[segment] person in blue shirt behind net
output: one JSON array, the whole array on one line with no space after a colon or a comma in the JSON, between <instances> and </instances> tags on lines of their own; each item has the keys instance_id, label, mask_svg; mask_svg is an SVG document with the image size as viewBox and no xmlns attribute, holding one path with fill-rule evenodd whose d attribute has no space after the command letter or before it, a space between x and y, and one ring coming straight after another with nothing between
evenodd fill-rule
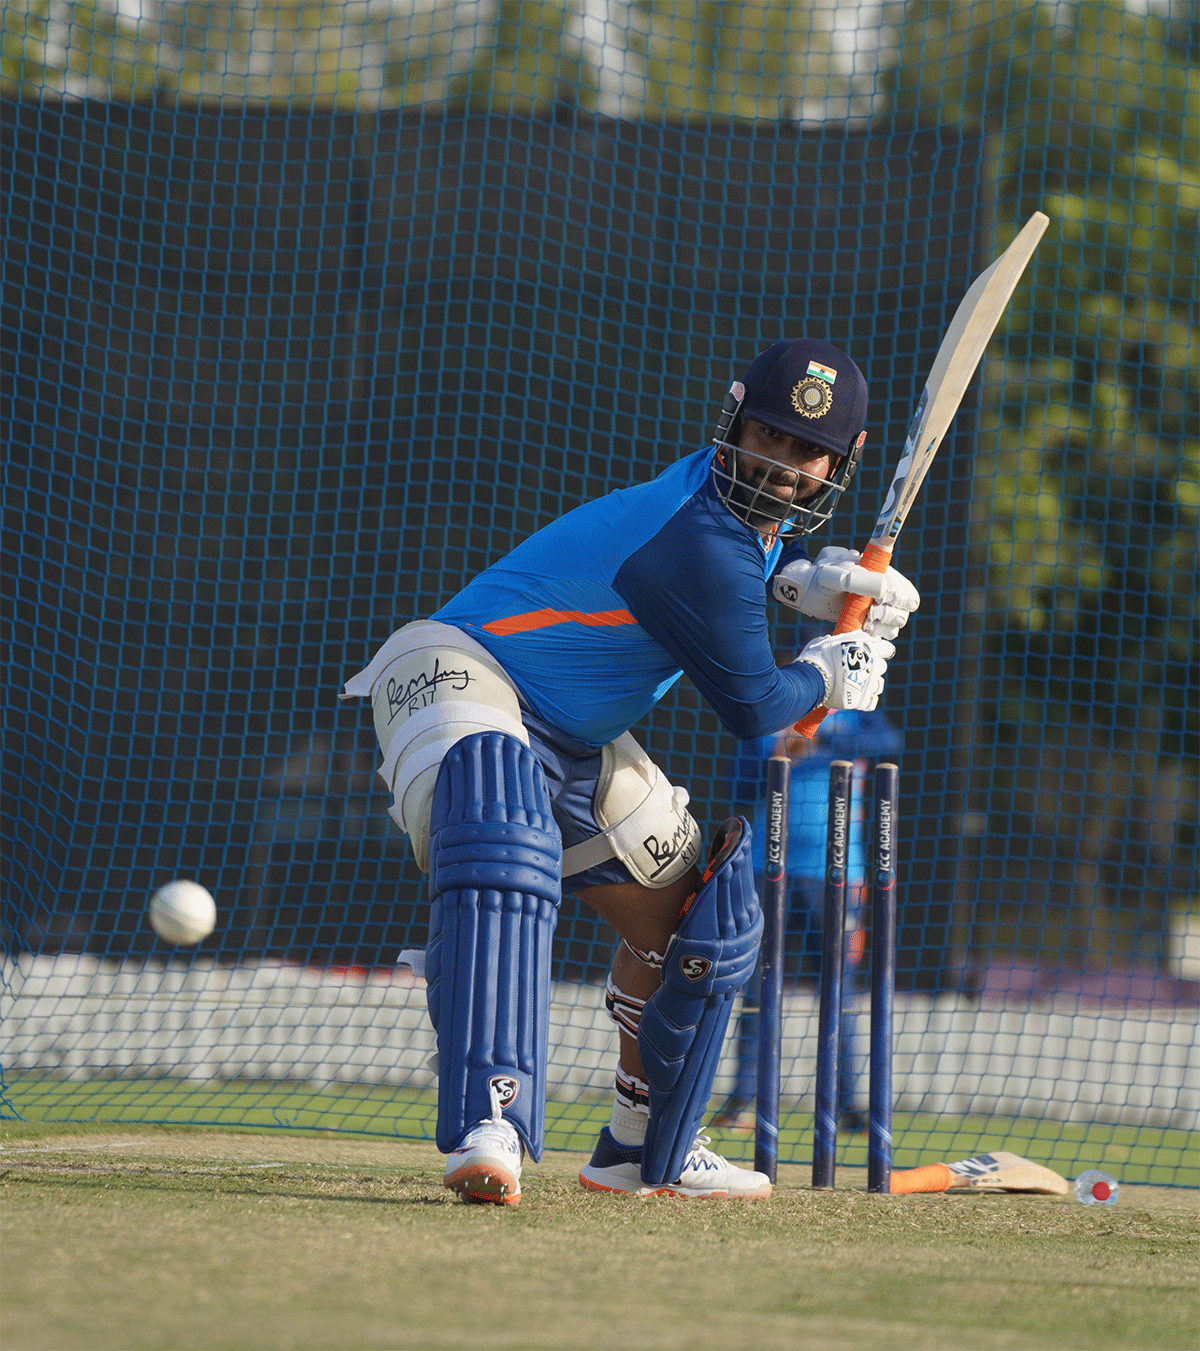
<instances>
[{"instance_id":1,"label":"person in blue shirt behind net","mask_svg":"<svg viewBox=\"0 0 1200 1351\"><path fill-rule=\"evenodd\" d=\"M864 1116L854 1103L853 997L859 986L864 954L865 929L862 920L868 873L869 770L871 763L901 753L902 736L881 710L847 710L822 722L811 741L791 731L740 743L733 765L732 801L755 802L752 855L757 878L764 874L766 809L765 762L775 754L790 758L787 865L787 940L785 954L785 982L809 982L819 977L822 941L829 764L835 760L851 761L853 807L847 843L847 885L843 988L844 992L838 1073L838 1111L843 1127L861 1130ZM746 986L742 1009L736 1023L737 1075L733 1091L712 1119L712 1126L745 1130L753 1128L757 1073L759 969Z\"/></svg>"},{"instance_id":2,"label":"person in blue shirt behind net","mask_svg":"<svg viewBox=\"0 0 1200 1351\"><path fill-rule=\"evenodd\" d=\"M914 587L892 569L883 577L862 569L853 550L827 549L810 561L803 537L828 520L856 470L865 435L867 384L850 357L823 340L778 341L757 357L725 398L713 440L647 481L584 504L527 538L428 618L404 625L346 685L343 697L370 697L394 816L430 882L429 937L423 960L438 1060L437 1145L447 1157L444 1183L466 1200L513 1205L519 1198L522 1159L543 1149L549 1025L551 943L563 888L576 894L620 934L606 991L606 1005L620 1032L613 1113L580 1180L592 1190L693 1196L766 1197L769 1179L721 1159L699 1135L734 997L754 971L762 923L746 821L736 817L719 829L706 863L685 793L671 784L629 733L685 672L734 738L756 738L790 726L814 707L874 709L897 632L919 601ZM822 620L832 619L849 589L876 599L860 631L813 640L794 658L778 666L769 639L767 605L773 598Z\"/></svg>"}]
</instances>

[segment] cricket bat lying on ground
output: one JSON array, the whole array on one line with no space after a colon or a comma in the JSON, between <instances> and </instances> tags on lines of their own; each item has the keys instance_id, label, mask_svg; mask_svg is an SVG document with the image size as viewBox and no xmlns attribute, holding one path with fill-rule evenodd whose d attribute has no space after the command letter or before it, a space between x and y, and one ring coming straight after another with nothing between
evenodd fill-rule
<instances>
[{"instance_id":1,"label":"cricket bat lying on ground","mask_svg":"<svg viewBox=\"0 0 1200 1351\"><path fill-rule=\"evenodd\" d=\"M954 1190L985 1192L996 1191L1064 1195L1068 1194L1069 1184L1067 1180L1048 1168L1011 1153L1003 1151L978 1155L959 1162L933 1164L912 1169L891 1172L891 1194L930 1193Z\"/></svg>"}]
</instances>

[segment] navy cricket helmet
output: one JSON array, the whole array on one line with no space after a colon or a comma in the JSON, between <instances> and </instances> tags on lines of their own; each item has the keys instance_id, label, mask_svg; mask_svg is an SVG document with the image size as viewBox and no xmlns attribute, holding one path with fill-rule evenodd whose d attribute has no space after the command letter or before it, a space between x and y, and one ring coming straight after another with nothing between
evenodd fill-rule
<instances>
[{"instance_id":1,"label":"navy cricket helmet","mask_svg":"<svg viewBox=\"0 0 1200 1351\"><path fill-rule=\"evenodd\" d=\"M726 396L713 438L718 451L713 463L714 482L723 502L740 519L759 530L766 526L782 535L806 535L828 520L856 470L865 438L868 387L860 369L844 352L824 340L807 338L778 341L757 356ZM790 472L788 466L741 449L737 443L748 418L837 456L829 480L798 482L794 501L785 502L760 490L764 472Z\"/></svg>"}]
</instances>

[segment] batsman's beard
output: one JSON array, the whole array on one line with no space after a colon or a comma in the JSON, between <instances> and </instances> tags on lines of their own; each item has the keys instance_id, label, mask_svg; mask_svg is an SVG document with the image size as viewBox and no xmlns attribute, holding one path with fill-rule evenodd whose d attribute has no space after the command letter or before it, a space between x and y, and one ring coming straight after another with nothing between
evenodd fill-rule
<instances>
[{"instance_id":1,"label":"batsman's beard","mask_svg":"<svg viewBox=\"0 0 1200 1351\"><path fill-rule=\"evenodd\" d=\"M810 533L830 518L845 485L837 480L819 478L784 463L724 442L717 442L717 454L713 459L712 472L718 493L726 507L740 520L759 532L786 535Z\"/></svg>"}]
</instances>

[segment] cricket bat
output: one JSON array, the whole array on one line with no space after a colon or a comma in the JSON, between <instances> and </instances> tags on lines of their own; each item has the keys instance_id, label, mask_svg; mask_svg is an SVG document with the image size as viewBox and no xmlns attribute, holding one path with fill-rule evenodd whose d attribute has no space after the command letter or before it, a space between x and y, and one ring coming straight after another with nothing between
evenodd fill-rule
<instances>
[{"instance_id":1,"label":"cricket bat","mask_svg":"<svg viewBox=\"0 0 1200 1351\"><path fill-rule=\"evenodd\" d=\"M897 537L995 329L1050 220L1045 214L1036 211L1004 252L975 280L959 305L939 349L914 414L899 461L871 539L863 552L861 566L873 572L885 574L891 560ZM848 595L833 632L844 633L860 628L872 601L870 597ZM817 707L795 726L799 733L810 740L829 710Z\"/></svg>"},{"instance_id":2,"label":"cricket bat","mask_svg":"<svg viewBox=\"0 0 1200 1351\"><path fill-rule=\"evenodd\" d=\"M951 1191L1012 1192L1057 1195L1067 1195L1070 1188L1068 1181L1053 1170L1011 1153L1001 1151L976 1156L954 1163L941 1163L892 1172L890 1188L892 1194L930 1193Z\"/></svg>"}]
</instances>

